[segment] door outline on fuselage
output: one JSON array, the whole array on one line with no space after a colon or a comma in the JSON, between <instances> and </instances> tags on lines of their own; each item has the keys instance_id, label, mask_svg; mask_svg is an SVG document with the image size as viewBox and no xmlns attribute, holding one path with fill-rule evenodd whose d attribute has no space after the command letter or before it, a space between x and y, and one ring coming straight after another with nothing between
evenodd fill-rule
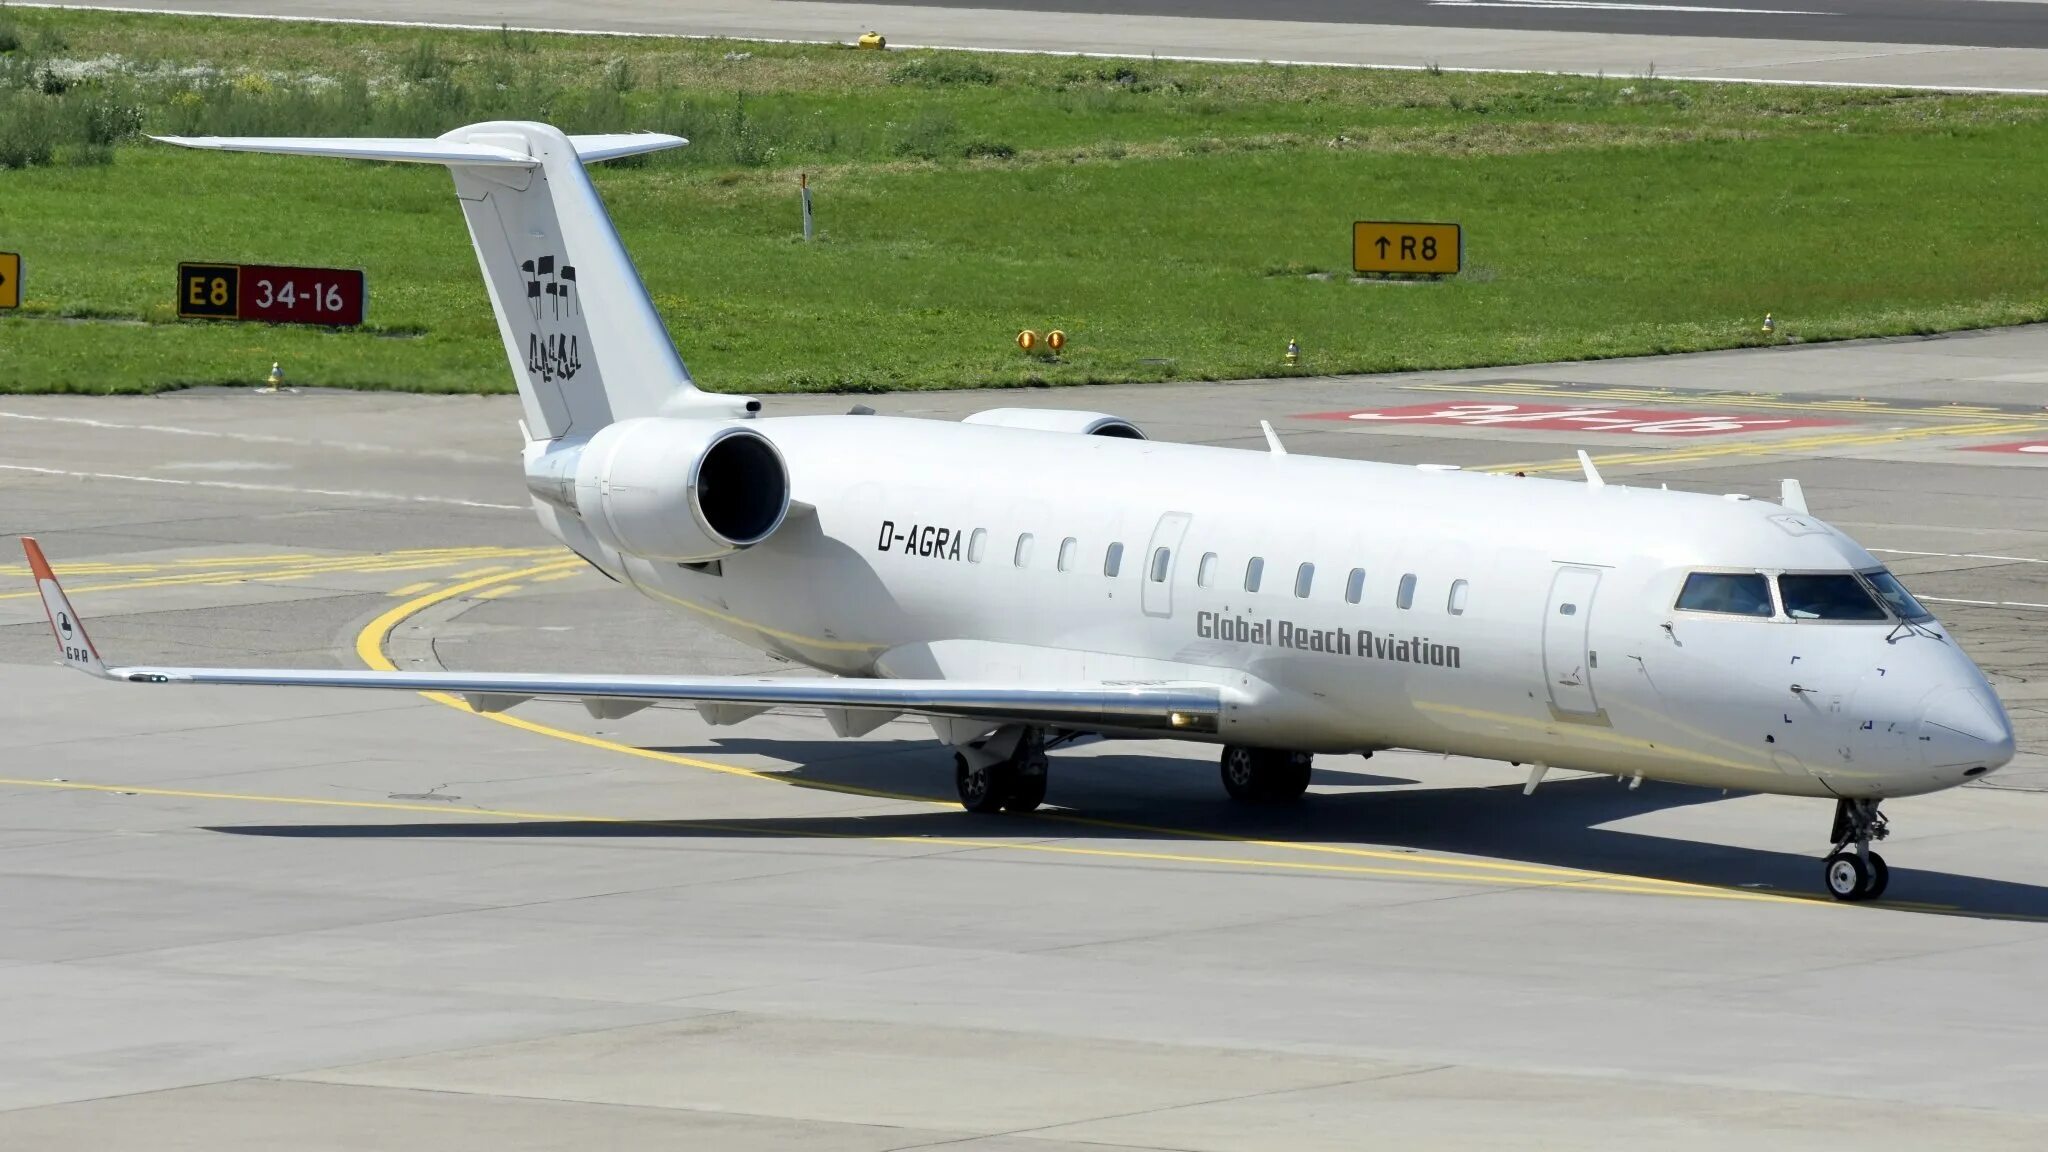
<instances>
[{"instance_id":1,"label":"door outline on fuselage","mask_svg":"<svg viewBox=\"0 0 2048 1152\"><path fill-rule=\"evenodd\" d=\"M1546 602L1542 636L1543 668L1551 706L1556 713L1583 717L1599 716L1600 710L1593 684L1593 668L1590 653L1590 618L1601 577L1601 569L1578 565L1561 565L1556 569Z\"/></svg>"},{"instance_id":2,"label":"door outline on fuselage","mask_svg":"<svg viewBox=\"0 0 2048 1152\"><path fill-rule=\"evenodd\" d=\"M1141 605L1145 615L1170 619L1173 609L1173 588L1180 559L1181 546L1192 519L1191 514L1183 512L1165 512L1158 520L1140 562ZM1163 580L1153 581L1153 559L1161 547L1169 548L1169 562Z\"/></svg>"}]
</instances>

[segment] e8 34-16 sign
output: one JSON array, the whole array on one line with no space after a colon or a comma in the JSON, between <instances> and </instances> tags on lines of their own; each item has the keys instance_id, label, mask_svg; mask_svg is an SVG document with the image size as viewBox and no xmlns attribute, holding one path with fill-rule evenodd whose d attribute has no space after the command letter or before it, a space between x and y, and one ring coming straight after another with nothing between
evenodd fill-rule
<instances>
[{"instance_id":1,"label":"e8 34-16 sign","mask_svg":"<svg viewBox=\"0 0 2048 1152\"><path fill-rule=\"evenodd\" d=\"M367 300L366 278L363 270L257 265L181 263L178 270L178 317L354 327L364 322Z\"/></svg>"}]
</instances>

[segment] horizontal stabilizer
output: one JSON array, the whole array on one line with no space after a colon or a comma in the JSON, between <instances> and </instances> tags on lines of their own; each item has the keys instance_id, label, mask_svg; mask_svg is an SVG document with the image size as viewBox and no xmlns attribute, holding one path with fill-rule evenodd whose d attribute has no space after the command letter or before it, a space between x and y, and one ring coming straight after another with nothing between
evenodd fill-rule
<instances>
[{"instance_id":1,"label":"horizontal stabilizer","mask_svg":"<svg viewBox=\"0 0 2048 1152\"><path fill-rule=\"evenodd\" d=\"M194 137L160 136L151 139L186 148L463 166L535 166L542 162L526 150L502 144L419 138L249 137ZM573 136L568 138L579 159L588 163L665 150L688 144L685 138L659 133L622 133Z\"/></svg>"}]
</instances>

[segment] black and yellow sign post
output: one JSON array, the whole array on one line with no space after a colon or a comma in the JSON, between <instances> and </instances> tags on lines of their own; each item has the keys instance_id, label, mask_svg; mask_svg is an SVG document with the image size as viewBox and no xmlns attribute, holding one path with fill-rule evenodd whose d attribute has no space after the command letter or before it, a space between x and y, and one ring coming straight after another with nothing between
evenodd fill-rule
<instances>
[{"instance_id":1,"label":"black and yellow sign post","mask_svg":"<svg viewBox=\"0 0 2048 1152\"><path fill-rule=\"evenodd\" d=\"M182 263L178 266L178 298L177 313L180 318L237 318L238 310L240 270L238 265Z\"/></svg>"},{"instance_id":2,"label":"black and yellow sign post","mask_svg":"<svg viewBox=\"0 0 2048 1152\"><path fill-rule=\"evenodd\" d=\"M1358 275L1395 275L1445 276L1458 274L1462 265L1462 232L1460 224L1451 223L1358 221L1354 223L1353 246L1353 268Z\"/></svg>"},{"instance_id":3,"label":"black and yellow sign post","mask_svg":"<svg viewBox=\"0 0 2048 1152\"><path fill-rule=\"evenodd\" d=\"M21 258L18 253L0 252L0 309L15 309L19 307L21 299Z\"/></svg>"}]
</instances>

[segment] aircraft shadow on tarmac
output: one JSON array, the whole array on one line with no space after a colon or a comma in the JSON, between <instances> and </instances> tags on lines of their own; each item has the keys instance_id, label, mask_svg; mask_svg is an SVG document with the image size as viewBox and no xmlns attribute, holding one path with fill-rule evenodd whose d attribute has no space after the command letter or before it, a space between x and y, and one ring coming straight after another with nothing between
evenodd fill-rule
<instances>
[{"instance_id":1,"label":"aircraft shadow on tarmac","mask_svg":"<svg viewBox=\"0 0 2048 1152\"><path fill-rule=\"evenodd\" d=\"M1247 807L1224 797L1212 761L1131 755L1055 756L1047 810L1036 817L974 815L953 809L866 815L701 820L657 815L623 821L466 819L414 822L216 826L213 831L241 835L345 839L440 838L848 838L919 837L1179 842L1237 840L1449 854L1744 891L1827 899L1820 891L1820 835L1809 852L1768 850L1688 840L1608 827L1626 818L1728 798L1723 791L1647 781L1633 790L1608 777L1558 780L1525 797L1519 784L1456 788L1404 788L1415 780L1317 766L1313 786L1372 790L1312 793L1297 803ZM769 774L796 787L874 791L951 802L950 756L932 741L812 741L728 739L713 752L703 748L661 749L678 755L767 756L798 766ZM2048 888L1895 865L1887 897L1873 906L1971 917L2048 919ZM1830 809L1819 800L1813 804L1816 833L1824 833ZM1329 863L1371 866L1372 861L1325 857Z\"/></svg>"}]
</instances>

